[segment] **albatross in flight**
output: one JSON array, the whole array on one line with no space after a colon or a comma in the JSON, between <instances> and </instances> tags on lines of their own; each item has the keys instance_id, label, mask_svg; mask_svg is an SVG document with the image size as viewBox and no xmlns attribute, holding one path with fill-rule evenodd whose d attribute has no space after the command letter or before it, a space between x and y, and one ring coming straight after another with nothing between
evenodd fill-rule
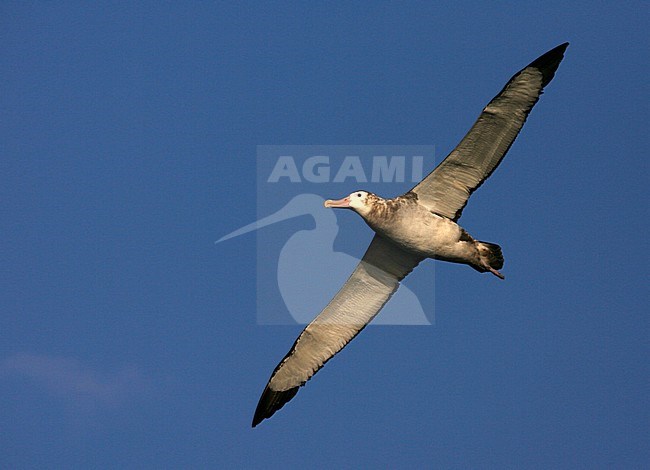
<instances>
[{"instance_id":1,"label":"albatross in flight","mask_svg":"<svg viewBox=\"0 0 650 470\"><path fill-rule=\"evenodd\" d=\"M376 233L364 256L345 284L319 315L302 331L289 352L274 370L257 406L252 423L253 427L282 408L315 373L347 344L375 317L397 289L401 280L426 258L465 264L480 272L488 272L502 279L503 257L499 245L475 239L457 224L469 197L492 173L508 151L545 87L553 78L569 44L565 43L547 52L512 77L499 94L488 103L471 129L458 145L426 178L404 195L391 199L385 199L366 191L359 190L342 199L325 201L325 207L350 209L358 213Z\"/></svg>"}]
</instances>

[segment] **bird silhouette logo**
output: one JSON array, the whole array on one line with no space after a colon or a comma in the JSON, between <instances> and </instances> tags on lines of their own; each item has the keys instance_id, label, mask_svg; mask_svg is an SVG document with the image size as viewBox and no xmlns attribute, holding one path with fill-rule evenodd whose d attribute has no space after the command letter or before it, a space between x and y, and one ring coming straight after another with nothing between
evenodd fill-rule
<instances>
[{"instance_id":1,"label":"bird silhouette logo","mask_svg":"<svg viewBox=\"0 0 650 470\"><path fill-rule=\"evenodd\" d=\"M294 196L285 205L275 212L222 237L215 243L222 243L233 238L294 218L307 215L312 217L315 224L313 228L300 230L290 235L280 250L277 260L277 285L281 298L293 320L299 324L308 324L313 318L318 309L324 307L340 288L359 263L359 259L343 252L334 251L334 242L339 230L336 212L323 208L324 199L320 196L312 193L303 193ZM380 315L373 320L373 324L394 325L431 325L416 294L406 286L402 286L386 306Z\"/></svg>"}]
</instances>

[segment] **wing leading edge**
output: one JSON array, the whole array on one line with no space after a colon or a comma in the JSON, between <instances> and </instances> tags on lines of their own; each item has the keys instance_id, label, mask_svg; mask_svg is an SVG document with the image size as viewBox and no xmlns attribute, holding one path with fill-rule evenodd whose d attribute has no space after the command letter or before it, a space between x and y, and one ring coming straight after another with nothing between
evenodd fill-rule
<instances>
[{"instance_id":1,"label":"wing leading edge","mask_svg":"<svg viewBox=\"0 0 650 470\"><path fill-rule=\"evenodd\" d=\"M451 153L421 182L412 189L418 196L418 201L435 213L458 221L470 196L491 174L503 159L525 122L529 113L541 95L545 86L552 80L569 44L564 43L544 54L513 76L498 95L490 101L468 133Z\"/></svg>"},{"instance_id":2,"label":"wing leading edge","mask_svg":"<svg viewBox=\"0 0 650 470\"><path fill-rule=\"evenodd\" d=\"M418 265L422 258L404 251L376 234L367 251L355 270L340 290L325 308L300 334L290 351L275 369L259 401L252 423L253 428L263 420L270 417L296 395L299 388L308 380L330 359L351 341L379 312L397 289L400 281Z\"/></svg>"}]
</instances>

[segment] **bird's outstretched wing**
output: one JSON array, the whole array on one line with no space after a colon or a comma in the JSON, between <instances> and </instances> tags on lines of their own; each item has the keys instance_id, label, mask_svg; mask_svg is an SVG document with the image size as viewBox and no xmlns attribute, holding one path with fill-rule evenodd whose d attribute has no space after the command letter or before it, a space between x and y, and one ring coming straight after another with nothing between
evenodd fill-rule
<instances>
[{"instance_id":1,"label":"bird's outstretched wing","mask_svg":"<svg viewBox=\"0 0 650 470\"><path fill-rule=\"evenodd\" d=\"M460 218L462 211L471 195L492 173L506 154L525 122L530 111L538 100L544 88L552 79L564 55L569 43L564 43L547 52L512 77L500 93L490 101L468 133L454 150L421 182L411 190L418 195L418 201L434 213L456 220Z\"/></svg>"},{"instance_id":2,"label":"bird's outstretched wing","mask_svg":"<svg viewBox=\"0 0 650 470\"><path fill-rule=\"evenodd\" d=\"M397 289L400 281L418 265L422 258L404 251L389 241L375 235L367 251L353 273L333 299L325 308L300 334L290 351L275 369L259 401L252 423L253 428L264 419L269 418L296 394L300 386L304 385L323 365L343 348L374 318Z\"/></svg>"}]
</instances>

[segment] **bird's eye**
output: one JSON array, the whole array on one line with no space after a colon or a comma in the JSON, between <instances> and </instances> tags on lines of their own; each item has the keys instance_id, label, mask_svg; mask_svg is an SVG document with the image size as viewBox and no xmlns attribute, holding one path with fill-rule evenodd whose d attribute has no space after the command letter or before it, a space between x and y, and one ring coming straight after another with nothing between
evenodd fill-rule
<instances>
[{"instance_id":1,"label":"bird's eye","mask_svg":"<svg viewBox=\"0 0 650 470\"><path fill-rule=\"evenodd\" d=\"M357 197L361 197L363 195L361 193L357 193Z\"/></svg>"}]
</instances>

